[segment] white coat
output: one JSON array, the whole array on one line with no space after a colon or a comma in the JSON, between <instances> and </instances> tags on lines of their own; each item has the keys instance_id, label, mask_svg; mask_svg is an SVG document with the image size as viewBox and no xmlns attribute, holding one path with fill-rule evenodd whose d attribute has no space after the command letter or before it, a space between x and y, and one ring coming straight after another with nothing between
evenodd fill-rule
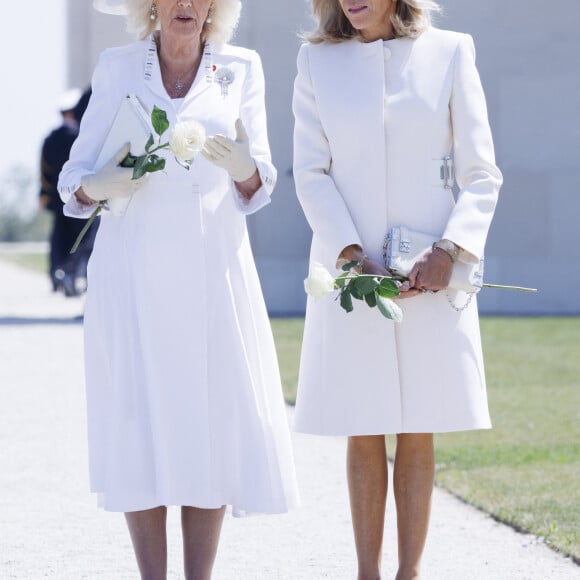
<instances>
[{"instance_id":1,"label":"white coat","mask_svg":"<svg viewBox=\"0 0 580 580\"><path fill-rule=\"evenodd\" d=\"M496 166L484 95L476 68L471 36L430 28L416 39L407 38L366 43L355 40L335 44L303 45L299 53L293 105L295 117L294 172L298 197L313 231L311 260L321 262L333 273L339 253L349 244L359 244L369 257L381 263L383 239L390 226L404 226L450 239L464 249L463 259L474 260L481 258L503 176ZM353 313L346 314L331 297L318 301L308 298L295 421L296 430L329 435L354 435L411 432L438 432L490 427L476 300L462 313L450 308L445 292L399 301L405 317L400 325L384 319L377 310L355 301ZM459 191L457 203L442 183L433 162L453 153Z\"/></svg>"},{"instance_id":2,"label":"white coat","mask_svg":"<svg viewBox=\"0 0 580 580\"><path fill-rule=\"evenodd\" d=\"M271 163L267 138L263 71L257 53L239 47L206 47L197 76L184 101L171 101L163 86L154 39L103 52L92 79L93 95L81 125L80 134L61 175L59 187L69 213L80 213L74 193L84 175L91 172L122 97L134 92L149 111L156 105L167 112L171 126L178 120L192 117L204 125L208 135L219 133L233 137L235 119L242 118L264 186L245 204L227 173L199 155L188 172L168 153L165 171L148 175L122 217L104 211L89 265L85 325L85 354L91 487L107 510L134 511L161 505L187 505L212 509L230 503L236 515L246 512L284 512L296 502L296 486L289 433L273 340L248 237L244 216L267 204L277 175ZM232 80L224 94L215 76L226 67Z\"/></svg>"}]
</instances>

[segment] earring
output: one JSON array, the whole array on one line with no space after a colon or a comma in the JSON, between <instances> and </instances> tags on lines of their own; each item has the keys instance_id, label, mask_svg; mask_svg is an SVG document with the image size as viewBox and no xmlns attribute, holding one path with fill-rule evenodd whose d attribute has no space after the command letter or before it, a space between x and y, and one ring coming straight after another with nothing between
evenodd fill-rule
<instances>
[{"instance_id":1,"label":"earring","mask_svg":"<svg viewBox=\"0 0 580 580\"><path fill-rule=\"evenodd\" d=\"M211 24L212 23L212 19L213 9L210 8L209 12L208 10L208 15L206 21L207 24Z\"/></svg>"},{"instance_id":2,"label":"earring","mask_svg":"<svg viewBox=\"0 0 580 580\"><path fill-rule=\"evenodd\" d=\"M152 3L150 11L150 14L149 19L153 21L157 19L158 12L157 7L155 3Z\"/></svg>"}]
</instances>

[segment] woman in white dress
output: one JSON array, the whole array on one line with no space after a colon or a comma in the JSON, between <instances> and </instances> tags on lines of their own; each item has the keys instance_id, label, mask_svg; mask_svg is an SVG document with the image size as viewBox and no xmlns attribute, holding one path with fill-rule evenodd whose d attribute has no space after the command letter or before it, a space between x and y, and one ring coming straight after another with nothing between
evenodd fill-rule
<instances>
[{"instance_id":1,"label":"woman in white dress","mask_svg":"<svg viewBox=\"0 0 580 580\"><path fill-rule=\"evenodd\" d=\"M132 196L123 216L104 211L89 267L85 322L85 350L91 487L103 509L125 512L142 578L166 578L166 510L169 505L181 506L186 578L210 579L226 505L231 505L234 513L284 513L298 501L292 452L273 340L246 229L245 216L268 204L276 176L268 147L262 65L256 52L226 44L240 15L240 0L95 0L97 10L124 15L142 40L128 46L103 51L92 79L93 94L70 158L60 177L59 189L69 215L88 216L98 200ZM117 165L125 151L96 173L95 163L121 101L128 94L135 94L149 112L155 105L166 111L170 125L192 117L204 126L208 136L203 154L196 158L188 172L168 154L165 169L134 181L131 170Z\"/></svg>"},{"instance_id":2,"label":"woman in white dress","mask_svg":"<svg viewBox=\"0 0 580 580\"><path fill-rule=\"evenodd\" d=\"M404 319L399 325L381 318L377 311L357 302L353 312L346 314L333 299L308 300L295 419L296 430L309 433L348 436L348 478L360 580L379 579L388 478L384 434L397 434L394 485L398 527L399 565L397 580L417 579L427 533L434 474L433 432L490 428L476 300L461 311L467 296L447 289L454 260L480 261L503 176L496 167L485 101L475 63L473 42L470 36L430 27L430 14L438 4L425 0L313 0L313 11L319 27L300 51L294 96L295 130L295 177L298 196L314 233L310 258L337 275L340 264L355 260L364 273L386 275L381 252L388 229L400 226L437 236L441 240L415 265L399 298ZM444 170L453 154L459 191L456 203Z\"/></svg>"}]
</instances>

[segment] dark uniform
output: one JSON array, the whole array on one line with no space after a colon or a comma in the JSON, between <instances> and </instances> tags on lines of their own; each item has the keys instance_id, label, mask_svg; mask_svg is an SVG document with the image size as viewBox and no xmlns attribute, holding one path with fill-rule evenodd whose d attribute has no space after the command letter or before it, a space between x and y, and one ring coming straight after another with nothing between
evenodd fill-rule
<instances>
[{"instance_id":1,"label":"dark uniform","mask_svg":"<svg viewBox=\"0 0 580 580\"><path fill-rule=\"evenodd\" d=\"M54 221L50 239L50 275L54 290L62 289L67 296L73 296L78 294L76 279L86 277L86 265L91 252L98 224L95 222L84 238L77 252L71 255L70 251L77 237L87 221L68 217L63 214L63 203L57 190L58 178L64 163L68 160L71 148L78 134L78 123L65 119L62 125L50 133L43 143L41 158L41 189L40 194L45 208L53 212L54 216ZM80 115L74 110L75 117L80 120Z\"/></svg>"}]
</instances>

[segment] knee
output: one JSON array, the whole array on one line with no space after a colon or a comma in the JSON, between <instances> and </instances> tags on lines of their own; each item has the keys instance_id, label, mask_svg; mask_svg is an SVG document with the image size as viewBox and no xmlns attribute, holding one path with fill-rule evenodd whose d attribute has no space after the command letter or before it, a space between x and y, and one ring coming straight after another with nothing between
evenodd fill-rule
<instances>
[{"instance_id":1,"label":"knee","mask_svg":"<svg viewBox=\"0 0 580 580\"><path fill-rule=\"evenodd\" d=\"M402 433L397 435L397 448L412 448L418 450L424 450L428 451L433 449L434 445L433 444L434 437L432 433Z\"/></svg>"},{"instance_id":2,"label":"knee","mask_svg":"<svg viewBox=\"0 0 580 580\"><path fill-rule=\"evenodd\" d=\"M386 448L385 439L384 435L365 435L361 436L348 436L348 445L350 449L363 450L384 449Z\"/></svg>"}]
</instances>

